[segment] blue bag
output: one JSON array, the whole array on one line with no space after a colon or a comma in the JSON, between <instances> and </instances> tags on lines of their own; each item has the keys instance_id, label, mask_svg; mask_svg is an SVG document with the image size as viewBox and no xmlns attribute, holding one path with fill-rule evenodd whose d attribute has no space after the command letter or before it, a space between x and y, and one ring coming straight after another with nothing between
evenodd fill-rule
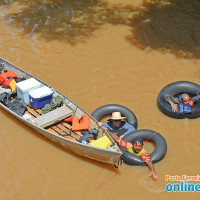
<instances>
[{"instance_id":1,"label":"blue bag","mask_svg":"<svg viewBox=\"0 0 200 200\"><path fill-rule=\"evenodd\" d=\"M184 114L193 112L192 111L191 106L188 104L181 103L179 106L179 113Z\"/></svg>"}]
</instances>

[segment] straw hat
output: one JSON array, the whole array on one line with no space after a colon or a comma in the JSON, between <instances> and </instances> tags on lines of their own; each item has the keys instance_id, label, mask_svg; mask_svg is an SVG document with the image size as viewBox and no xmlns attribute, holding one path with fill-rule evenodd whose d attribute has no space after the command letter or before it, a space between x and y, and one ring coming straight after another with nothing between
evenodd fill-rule
<instances>
[{"instance_id":1,"label":"straw hat","mask_svg":"<svg viewBox=\"0 0 200 200\"><path fill-rule=\"evenodd\" d=\"M116 120L125 119L127 117L122 117L120 112L113 112L112 114L112 118L108 119L111 120Z\"/></svg>"}]
</instances>

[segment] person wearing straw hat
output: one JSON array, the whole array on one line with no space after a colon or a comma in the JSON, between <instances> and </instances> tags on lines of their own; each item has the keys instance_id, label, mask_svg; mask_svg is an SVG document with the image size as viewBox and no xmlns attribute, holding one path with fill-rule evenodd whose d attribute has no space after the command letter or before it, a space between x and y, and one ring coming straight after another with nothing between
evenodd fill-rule
<instances>
[{"instance_id":1,"label":"person wearing straw hat","mask_svg":"<svg viewBox=\"0 0 200 200\"><path fill-rule=\"evenodd\" d=\"M103 123L101 122L97 123L100 125L98 126L103 126L107 128L109 131L114 132L118 134L117 135L121 138L122 138L126 135L134 131L135 131L135 130L134 126L125 121L121 121L127 117L122 117L120 112L114 112L113 111L112 116L109 120L108 118L108 122ZM121 131L121 133L118 133L117 132L117 131L120 132L120 131L117 130L122 130Z\"/></svg>"},{"instance_id":2,"label":"person wearing straw hat","mask_svg":"<svg viewBox=\"0 0 200 200\"><path fill-rule=\"evenodd\" d=\"M155 171L154 166L152 162L149 154L143 147L143 139L140 137L135 138L133 142L133 143L128 142L123 140L119 137L113 133L109 131L107 127L103 127L103 129L105 129L118 144L118 145L123 147L127 149L130 153L132 153L137 156L141 157L141 158L147 165L151 170L151 171L149 175L150 177L151 175L154 179L158 179L158 177Z\"/></svg>"}]
</instances>

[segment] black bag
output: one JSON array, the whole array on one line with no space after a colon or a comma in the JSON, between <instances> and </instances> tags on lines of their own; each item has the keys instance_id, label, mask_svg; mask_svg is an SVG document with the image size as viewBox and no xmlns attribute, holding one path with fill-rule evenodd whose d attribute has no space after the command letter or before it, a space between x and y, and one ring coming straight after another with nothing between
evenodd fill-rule
<instances>
[{"instance_id":1,"label":"black bag","mask_svg":"<svg viewBox=\"0 0 200 200\"><path fill-rule=\"evenodd\" d=\"M11 100L11 94L10 94L6 92L2 93L0 95L0 102L4 104L5 105L9 104L9 103Z\"/></svg>"},{"instance_id":2,"label":"black bag","mask_svg":"<svg viewBox=\"0 0 200 200\"><path fill-rule=\"evenodd\" d=\"M6 93L2 93L0 96L0 102L2 103L11 110L17 114L22 117L24 114L27 108L27 106L23 100L24 99L22 99L18 97L17 97L13 100L11 100L11 94L9 94L5 92Z\"/></svg>"}]
</instances>

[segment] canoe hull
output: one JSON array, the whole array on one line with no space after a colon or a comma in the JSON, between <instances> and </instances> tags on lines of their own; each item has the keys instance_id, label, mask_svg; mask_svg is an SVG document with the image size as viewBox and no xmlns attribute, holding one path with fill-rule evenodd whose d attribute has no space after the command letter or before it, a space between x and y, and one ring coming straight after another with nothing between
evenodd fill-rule
<instances>
[{"instance_id":1,"label":"canoe hull","mask_svg":"<svg viewBox=\"0 0 200 200\"><path fill-rule=\"evenodd\" d=\"M122 153L116 144L114 144L114 148L104 149L96 147L94 147L90 145L85 145L75 141L68 139L49 131L30 122L22 117L21 117L9 109L1 103L0 102L0 107L1 107L6 111L10 113L10 114L18 119L30 127L34 129L42 135L51 141L60 145L65 148L65 149L82 156L95 160L111 164L117 164ZM14 70L21 73L19 74L21 75L27 75L36 78L21 69L10 63L0 58L0 63L2 63L2 62L10 68L16 69ZM92 120L96 123L98 123L95 119L91 116ZM57 93L61 94L61 93L54 89ZM47 85L47 84L41 81L43 84ZM79 106L78 109L82 110ZM71 103L73 103L77 106L74 102ZM65 97L63 94L61 95Z\"/></svg>"}]
</instances>

